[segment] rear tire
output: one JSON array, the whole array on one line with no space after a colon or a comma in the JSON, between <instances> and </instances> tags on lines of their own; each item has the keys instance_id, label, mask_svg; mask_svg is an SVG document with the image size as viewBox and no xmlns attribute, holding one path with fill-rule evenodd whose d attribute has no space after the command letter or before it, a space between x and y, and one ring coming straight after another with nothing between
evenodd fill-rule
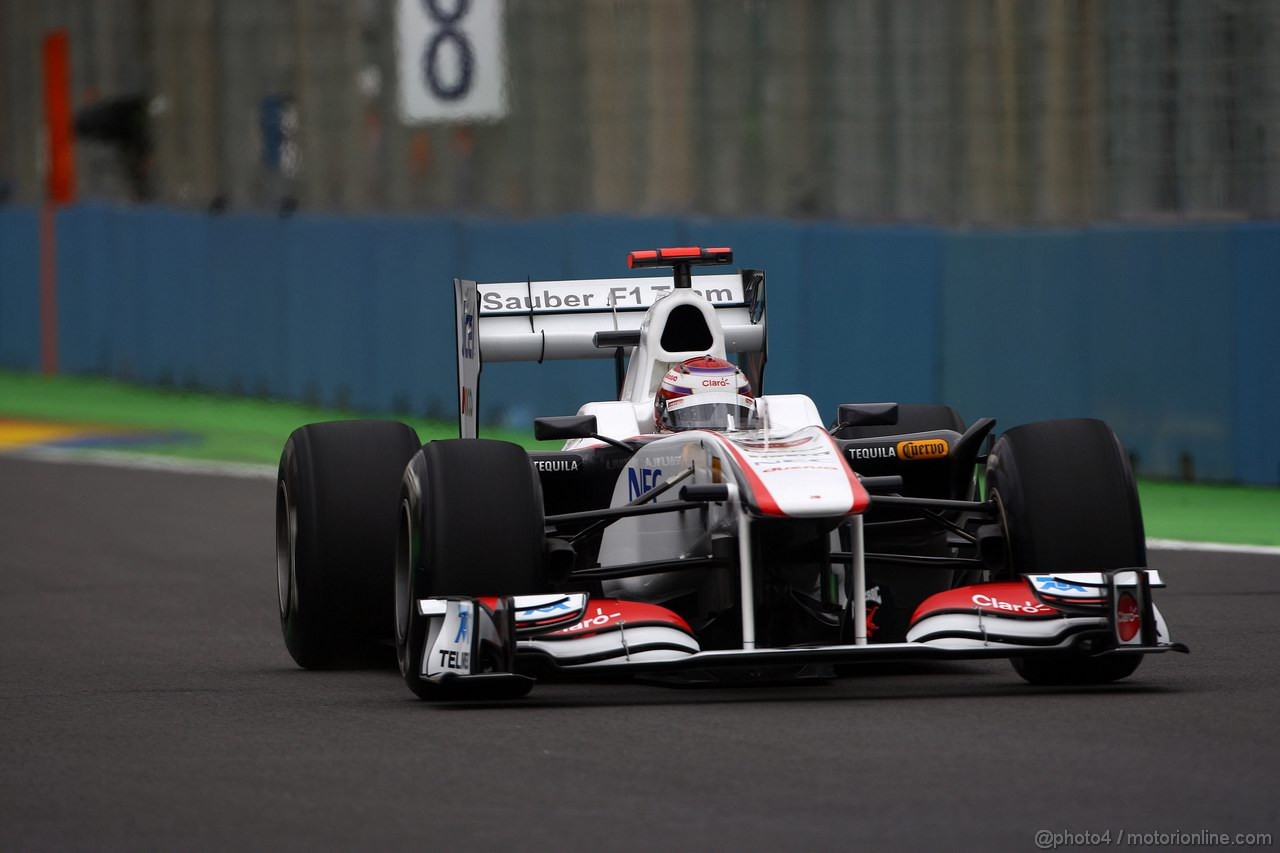
<instances>
[{"instance_id":1,"label":"rear tire","mask_svg":"<svg viewBox=\"0 0 1280 853\"><path fill-rule=\"evenodd\" d=\"M396 538L396 500L403 469L421 444L414 429L401 423L376 421L347 421L306 425L294 431L284 446L277 481L276 543L279 614L283 636L291 656L302 668L324 668L367 659L376 642L393 636L392 579Z\"/></svg>"},{"instance_id":2,"label":"rear tire","mask_svg":"<svg viewBox=\"0 0 1280 853\"><path fill-rule=\"evenodd\" d=\"M987 494L999 507L1005 542L1005 560L997 575L1012 578L1031 573L1077 572L1146 566L1145 536L1136 487L1128 458L1118 438L1104 422L1088 418L1037 423L1012 428L993 445L987 467ZM1098 684L1117 680L1133 673L1141 662L1141 656L1090 657L1080 652L1062 656L1013 659L1014 669L1033 684Z\"/></svg>"},{"instance_id":3,"label":"rear tire","mask_svg":"<svg viewBox=\"0 0 1280 853\"><path fill-rule=\"evenodd\" d=\"M544 572L544 511L539 481L524 448L507 442L478 439L458 439L430 442L411 460L402 482L395 565L396 656L407 685L420 699L450 699L449 691L419 677L429 621L417 613L416 600L434 596L494 596L543 593L550 589ZM507 696L527 693L528 685Z\"/></svg>"}]
</instances>

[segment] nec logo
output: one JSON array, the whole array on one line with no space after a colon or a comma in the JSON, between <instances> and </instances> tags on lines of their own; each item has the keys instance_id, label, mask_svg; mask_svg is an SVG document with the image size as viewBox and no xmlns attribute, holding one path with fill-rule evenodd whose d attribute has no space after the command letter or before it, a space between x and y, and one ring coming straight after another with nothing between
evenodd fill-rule
<instances>
[{"instance_id":1,"label":"nec logo","mask_svg":"<svg viewBox=\"0 0 1280 853\"><path fill-rule=\"evenodd\" d=\"M464 359L471 359L475 357L474 340L475 342L474 327L474 317L469 314L464 317L464 331L462 351L462 355Z\"/></svg>"},{"instance_id":2,"label":"nec logo","mask_svg":"<svg viewBox=\"0 0 1280 853\"><path fill-rule=\"evenodd\" d=\"M462 358L467 360L475 358L475 332L476 328L474 298L469 295L464 298L463 313L463 324L461 346L460 346Z\"/></svg>"},{"instance_id":3,"label":"nec logo","mask_svg":"<svg viewBox=\"0 0 1280 853\"><path fill-rule=\"evenodd\" d=\"M658 468L633 468L628 471L629 500L634 500L652 490L657 483L662 474L662 470Z\"/></svg>"}]
</instances>

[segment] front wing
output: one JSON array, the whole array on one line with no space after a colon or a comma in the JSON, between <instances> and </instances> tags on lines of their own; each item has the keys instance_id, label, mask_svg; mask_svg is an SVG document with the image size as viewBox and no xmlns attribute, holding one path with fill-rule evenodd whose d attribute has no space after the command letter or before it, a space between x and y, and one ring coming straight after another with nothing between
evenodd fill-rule
<instances>
[{"instance_id":1,"label":"front wing","mask_svg":"<svg viewBox=\"0 0 1280 853\"><path fill-rule=\"evenodd\" d=\"M640 602L590 598L584 593L494 598L430 598L417 601L419 614L445 626L456 626L460 613L466 612L478 627L461 638L455 630L428 630L420 677L464 695L468 684L492 683L502 673L484 669L484 661L514 661L513 669L549 671L560 676L693 673L736 668L751 669L892 661L1012 658L1073 652L1094 655L1126 655L1190 651L1185 645L1173 642L1149 592L1159 575L1146 570L1118 570L1106 572L1027 576L1025 588L1034 596L1016 610L1001 611L990 605L1010 583L981 584L947 592L932 608L927 601L918 612L907 642L703 650L692 630L678 615L660 606ZM967 609L954 605L956 594L967 595L977 603ZM514 642L513 648L482 650L481 643Z\"/></svg>"}]
</instances>

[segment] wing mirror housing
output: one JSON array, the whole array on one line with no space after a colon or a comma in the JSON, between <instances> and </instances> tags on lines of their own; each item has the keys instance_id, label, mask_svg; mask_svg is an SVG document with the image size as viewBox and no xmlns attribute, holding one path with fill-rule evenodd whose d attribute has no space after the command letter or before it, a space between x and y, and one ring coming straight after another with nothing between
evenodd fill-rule
<instances>
[{"instance_id":1,"label":"wing mirror housing","mask_svg":"<svg viewBox=\"0 0 1280 853\"><path fill-rule=\"evenodd\" d=\"M897 424L899 408L898 403L858 403L856 404L841 404L838 411L839 415L839 426L891 426Z\"/></svg>"},{"instance_id":2,"label":"wing mirror housing","mask_svg":"<svg viewBox=\"0 0 1280 853\"><path fill-rule=\"evenodd\" d=\"M597 419L595 415L574 415L572 416L561 416L539 417L534 420L534 432L536 440L545 440L591 438L597 433Z\"/></svg>"},{"instance_id":3,"label":"wing mirror housing","mask_svg":"<svg viewBox=\"0 0 1280 853\"><path fill-rule=\"evenodd\" d=\"M537 440L577 439L592 438L628 452L634 452L634 448L624 442L598 433L598 423L595 415L575 415L571 416L551 416L534 418L534 435Z\"/></svg>"}]
</instances>

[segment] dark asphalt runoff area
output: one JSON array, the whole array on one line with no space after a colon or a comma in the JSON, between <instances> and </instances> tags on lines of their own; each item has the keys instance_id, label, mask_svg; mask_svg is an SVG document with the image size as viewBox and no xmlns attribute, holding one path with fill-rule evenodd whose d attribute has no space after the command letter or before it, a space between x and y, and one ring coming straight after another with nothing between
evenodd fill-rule
<instances>
[{"instance_id":1,"label":"dark asphalt runoff area","mask_svg":"<svg viewBox=\"0 0 1280 853\"><path fill-rule=\"evenodd\" d=\"M1170 587L1157 598L1176 638L1191 644L1194 654L1153 657L1128 682L1103 688L1039 689L1022 683L1005 661L872 669L833 684L786 688L674 689L638 684L539 684L528 699L500 706L433 705L417 701L391 671L304 672L294 666L281 641L274 597L272 481L0 458L0 850L182 849L856 850L1036 850L1036 833L1280 833L1276 806L1280 777L1280 556L1152 552Z\"/></svg>"}]
</instances>

